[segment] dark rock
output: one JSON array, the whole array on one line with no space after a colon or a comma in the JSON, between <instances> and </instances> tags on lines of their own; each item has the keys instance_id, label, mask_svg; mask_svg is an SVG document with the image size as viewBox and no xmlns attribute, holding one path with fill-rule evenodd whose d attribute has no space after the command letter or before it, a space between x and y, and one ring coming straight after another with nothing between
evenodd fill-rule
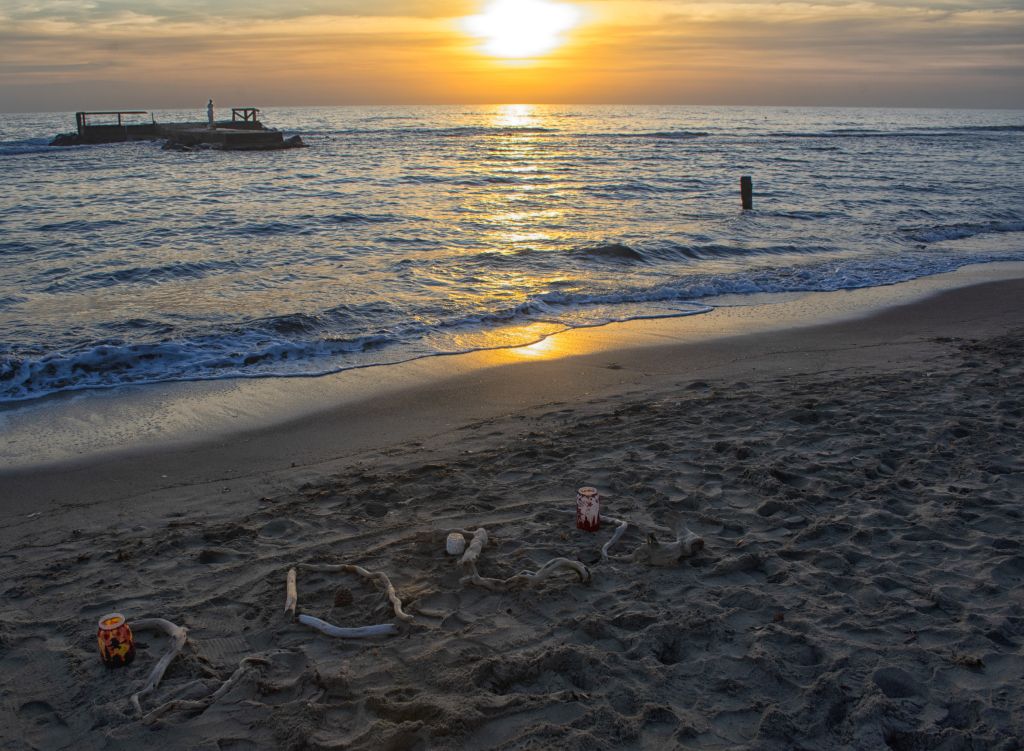
<instances>
[{"instance_id":1,"label":"dark rock","mask_svg":"<svg viewBox=\"0 0 1024 751\"><path fill-rule=\"evenodd\" d=\"M80 145L81 141L78 135L73 133L69 133L67 134L59 134L50 142L49 146L71 146Z\"/></svg>"}]
</instances>

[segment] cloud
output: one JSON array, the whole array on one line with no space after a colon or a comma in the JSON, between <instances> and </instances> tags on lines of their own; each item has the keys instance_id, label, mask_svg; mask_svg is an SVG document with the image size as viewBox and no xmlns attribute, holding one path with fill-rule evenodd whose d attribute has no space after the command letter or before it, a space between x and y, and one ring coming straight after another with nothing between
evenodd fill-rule
<instances>
[{"instance_id":1,"label":"cloud","mask_svg":"<svg viewBox=\"0 0 1024 751\"><path fill-rule=\"evenodd\" d=\"M468 0L454 0L435 2L418 2L411 0L315 0L299 3L289 3L278 0L219 0L215 3L199 0L95 0L89 2L76 2L72 0L3 0L2 14L12 21L58 20L84 24L101 24L107 21L132 15L155 18L161 22L180 23L202 23L217 20L266 20L325 16L340 17L383 17L444 18L468 13L475 5Z\"/></svg>"},{"instance_id":2,"label":"cloud","mask_svg":"<svg viewBox=\"0 0 1024 751\"><path fill-rule=\"evenodd\" d=\"M314 103L462 101L636 101L722 103L930 104L1024 106L1024 0L854 0L695 2L672 0L578 0L587 20L562 50L529 66L509 65L480 57L477 42L467 37L458 19L480 10L480 0L310 0L300 3L260 0L152 0L143 3L124 0L0 0L0 107L16 108L26 101L43 108L118 106L110 97L154 97L146 106L172 106L195 98L194 90L248 91L265 103Z\"/></svg>"}]
</instances>

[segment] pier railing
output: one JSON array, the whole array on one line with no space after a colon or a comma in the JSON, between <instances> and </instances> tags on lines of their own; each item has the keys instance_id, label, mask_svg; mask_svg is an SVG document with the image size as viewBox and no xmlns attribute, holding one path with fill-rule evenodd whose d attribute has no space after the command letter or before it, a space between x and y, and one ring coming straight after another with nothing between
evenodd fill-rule
<instances>
[{"instance_id":1,"label":"pier railing","mask_svg":"<svg viewBox=\"0 0 1024 751\"><path fill-rule=\"evenodd\" d=\"M76 112L76 123L78 132L80 136L84 135L86 128L93 127L126 127L124 123L124 117L128 116L145 115L150 114L146 111L95 111L93 112ZM91 117L117 117L117 125L104 123L99 125L90 126L87 120Z\"/></svg>"},{"instance_id":2,"label":"pier railing","mask_svg":"<svg viewBox=\"0 0 1024 751\"><path fill-rule=\"evenodd\" d=\"M257 123L260 110L257 108L246 107L244 108L232 108L232 122L236 123L240 122L245 123Z\"/></svg>"}]
</instances>

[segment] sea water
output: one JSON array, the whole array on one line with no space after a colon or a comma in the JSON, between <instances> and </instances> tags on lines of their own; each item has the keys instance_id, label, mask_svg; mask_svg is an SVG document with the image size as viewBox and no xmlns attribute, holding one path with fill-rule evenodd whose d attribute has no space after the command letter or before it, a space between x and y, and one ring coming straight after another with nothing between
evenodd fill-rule
<instances>
[{"instance_id":1,"label":"sea water","mask_svg":"<svg viewBox=\"0 0 1024 751\"><path fill-rule=\"evenodd\" d=\"M302 136L310 148L283 152L163 152L157 142L52 148L47 141L75 121L71 114L0 115L0 404L20 403L57 392L184 380L315 375L439 354L526 344L565 329L644 317L698 315L757 293L837 290L890 284L975 263L1024 259L1024 111L519 106L266 109L262 118L270 125ZM741 212L738 181L743 174L754 178L755 210ZM160 122L202 119L197 112L154 112Z\"/></svg>"}]
</instances>

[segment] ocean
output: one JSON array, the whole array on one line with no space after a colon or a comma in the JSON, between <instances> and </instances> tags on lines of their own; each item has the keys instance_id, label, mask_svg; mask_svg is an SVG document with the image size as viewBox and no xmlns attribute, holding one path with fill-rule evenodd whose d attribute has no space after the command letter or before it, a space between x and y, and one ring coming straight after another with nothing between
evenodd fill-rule
<instances>
[{"instance_id":1,"label":"ocean","mask_svg":"<svg viewBox=\"0 0 1024 751\"><path fill-rule=\"evenodd\" d=\"M283 108L263 111L267 125L301 135L310 148L271 153L165 152L155 143L49 148L52 136L73 129L73 114L0 115L0 404L20 404L59 392L174 381L317 375L441 354L528 344L565 329L639 318L702 315L722 304L739 305L761 293L824 291L887 285L972 264L1024 259L1024 114L1016 111L516 105L510 106ZM738 181L743 174L754 179L755 210L741 212ZM154 111L160 121L202 120L199 106L194 112Z\"/></svg>"}]
</instances>

